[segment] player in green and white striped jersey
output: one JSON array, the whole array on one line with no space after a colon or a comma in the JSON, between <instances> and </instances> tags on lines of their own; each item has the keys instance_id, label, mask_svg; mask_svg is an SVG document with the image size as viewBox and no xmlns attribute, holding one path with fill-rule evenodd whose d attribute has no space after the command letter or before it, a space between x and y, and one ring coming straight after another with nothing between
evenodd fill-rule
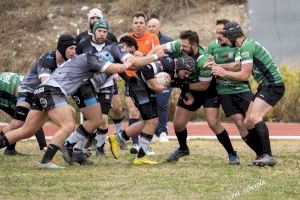
<instances>
[{"instance_id":1,"label":"player in green and white striped jersey","mask_svg":"<svg viewBox=\"0 0 300 200\"><path fill-rule=\"evenodd\" d=\"M240 60L241 66L239 71L224 70L224 68L218 67L213 67L213 74L220 77L230 78L238 80L247 81L250 77L252 75L259 85L253 100L250 104L246 114L246 117L244 122L247 128L249 133L245 139L249 142L246 143L252 144L252 148L256 153L258 157L252 162L255 165L263 166L267 165L272 166L276 165L277 161L272 155L271 147L269 137L269 132L263 118L275 105L280 100L284 94L285 88L282 78L279 72L278 67L273 61L268 51L256 41L245 36L239 24L233 21L225 25L223 31L223 35L228 39L227 43L238 48L238 51L234 60Z\"/></svg>"}]
</instances>

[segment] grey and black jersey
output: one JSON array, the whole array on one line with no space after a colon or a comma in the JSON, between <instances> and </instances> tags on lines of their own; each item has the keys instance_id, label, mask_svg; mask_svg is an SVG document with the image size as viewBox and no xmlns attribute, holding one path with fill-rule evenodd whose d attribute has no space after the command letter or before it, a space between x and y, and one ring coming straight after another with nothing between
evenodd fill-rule
<instances>
[{"instance_id":1,"label":"grey and black jersey","mask_svg":"<svg viewBox=\"0 0 300 200\"><path fill-rule=\"evenodd\" d=\"M40 78L44 76L50 76L53 71L57 68L56 57L56 50L51 51L44 54L34 62L27 74L25 76L23 80L20 84L18 91L20 93L33 93L34 89L40 84Z\"/></svg>"},{"instance_id":2,"label":"grey and black jersey","mask_svg":"<svg viewBox=\"0 0 300 200\"><path fill-rule=\"evenodd\" d=\"M162 58L149 64L145 67L137 71L137 76L145 82L146 82L149 80L154 78L157 73L161 72L165 72L171 75L171 77L173 77L175 73L175 64L174 59L169 57L164 57L166 58Z\"/></svg>"},{"instance_id":3,"label":"grey and black jersey","mask_svg":"<svg viewBox=\"0 0 300 200\"><path fill-rule=\"evenodd\" d=\"M111 63L108 61L94 54L89 53L85 54L81 54L67 61L62 65L54 71L47 81L44 82L40 85L48 85L56 87L60 87L66 96L70 96L83 84L85 80L87 80L92 77L94 73L99 72L104 72Z\"/></svg>"},{"instance_id":4,"label":"grey and black jersey","mask_svg":"<svg viewBox=\"0 0 300 200\"><path fill-rule=\"evenodd\" d=\"M124 63L126 58L133 56L127 52L123 49L122 49L115 43L112 44L107 46L102 49L102 51L97 52L96 55L100 57L104 60L106 60L112 63ZM99 92L100 88L104 88L112 86L114 84L113 80L113 76L112 76L109 74L99 73L95 73L91 80L95 88L96 92Z\"/></svg>"}]
</instances>

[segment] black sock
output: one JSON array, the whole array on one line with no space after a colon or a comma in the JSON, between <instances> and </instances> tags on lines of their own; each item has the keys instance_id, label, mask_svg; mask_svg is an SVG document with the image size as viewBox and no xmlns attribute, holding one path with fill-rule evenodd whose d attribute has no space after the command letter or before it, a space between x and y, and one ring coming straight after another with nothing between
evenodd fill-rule
<instances>
[{"instance_id":1,"label":"black sock","mask_svg":"<svg viewBox=\"0 0 300 200\"><path fill-rule=\"evenodd\" d=\"M186 150L188 149L187 142L187 131L186 127L183 131L179 132L175 132L177 137L177 139L179 143L180 146L179 147L180 150Z\"/></svg>"},{"instance_id":2,"label":"black sock","mask_svg":"<svg viewBox=\"0 0 300 200\"><path fill-rule=\"evenodd\" d=\"M126 140L127 141L130 139L127 134L125 130L124 129L121 133L122 138Z\"/></svg>"},{"instance_id":3,"label":"black sock","mask_svg":"<svg viewBox=\"0 0 300 200\"><path fill-rule=\"evenodd\" d=\"M224 131L219 134L216 135L219 141L223 146L229 155L230 154L235 154L234 150L231 143L230 139L226 130L225 128Z\"/></svg>"},{"instance_id":4,"label":"black sock","mask_svg":"<svg viewBox=\"0 0 300 200\"><path fill-rule=\"evenodd\" d=\"M270 143L268 127L266 125L264 121L261 121L256 124L255 123L255 128L260 138L262 145L263 149L262 149L264 154L268 154L268 155L272 156L271 146Z\"/></svg>"},{"instance_id":5,"label":"black sock","mask_svg":"<svg viewBox=\"0 0 300 200\"><path fill-rule=\"evenodd\" d=\"M76 130L76 132L82 135L86 138L89 139L91 137L91 133L90 133L84 128L82 124L80 124Z\"/></svg>"},{"instance_id":6,"label":"black sock","mask_svg":"<svg viewBox=\"0 0 300 200\"><path fill-rule=\"evenodd\" d=\"M262 148L262 144L259 136L258 133L257 133L255 128L251 129L248 130L248 134L247 136L243 138L244 142L259 156L263 154Z\"/></svg>"},{"instance_id":7,"label":"black sock","mask_svg":"<svg viewBox=\"0 0 300 200\"><path fill-rule=\"evenodd\" d=\"M45 146L46 147L47 147L47 143L45 137L45 135L43 129L40 129L35 135L36 138L39 145L40 150L43 150Z\"/></svg>"},{"instance_id":8,"label":"black sock","mask_svg":"<svg viewBox=\"0 0 300 200\"><path fill-rule=\"evenodd\" d=\"M5 147L9 145L9 143L6 136L4 135L2 136L0 136L0 149Z\"/></svg>"},{"instance_id":9,"label":"black sock","mask_svg":"<svg viewBox=\"0 0 300 200\"><path fill-rule=\"evenodd\" d=\"M115 124L119 123L123 121L123 118L119 118L121 119L112 119L113 123Z\"/></svg>"},{"instance_id":10,"label":"black sock","mask_svg":"<svg viewBox=\"0 0 300 200\"><path fill-rule=\"evenodd\" d=\"M10 145L8 145L6 149L11 151L15 150L16 143Z\"/></svg>"},{"instance_id":11,"label":"black sock","mask_svg":"<svg viewBox=\"0 0 300 200\"><path fill-rule=\"evenodd\" d=\"M139 119L135 118L129 118L128 123L129 126L139 121Z\"/></svg>"},{"instance_id":12,"label":"black sock","mask_svg":"<svg viewBox=\"0 0 300 200\"><path fill-rule=\"evenodd\" d=\"M5 135L3 131L1 129L0 133L0 137Z\"/></svg>"},{"instance_id":13,"label":"black sock","mask_svg":"<svg viewBox=\"0 0 300 200\"><path fill-rule=\"evenodd\" d=\"M129 126L139 121L139 119L135 118L129 118L128 122ZM132 143L135 144L139 144L139 140L138 136L135 136L130 139L132 139Z\"/></svg>"},{"instance_id":14,"label":"black sock","mask_svg":"<svg viewBox=\"0 0 300 200\"><path fill-rule=\"evenodd\" d=\"M58 151L59 147L53 144L49 144L47 150L44 155L41 161L42 164L45 164L51 161L56 153Z\"/></svg>"}]
</instances>

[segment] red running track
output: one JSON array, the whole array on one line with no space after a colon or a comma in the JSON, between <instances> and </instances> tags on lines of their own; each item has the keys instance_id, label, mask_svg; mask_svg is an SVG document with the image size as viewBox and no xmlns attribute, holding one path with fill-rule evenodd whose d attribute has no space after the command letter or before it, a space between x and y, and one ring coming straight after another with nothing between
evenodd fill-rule
<instances>
[{"instance_id":1,"label":"red running track","mask_svg":"<svg viewBox=\"0 0 300 200\"><path fill-rule=\"evenodd\" d=\"M271 136L299 136L300 138L300 123L267 123L270 133ZM187 127L189 136L213 136L214 134L209 128L206 122L190 122ZM46 134L46 136L51 136L55 133L57 129L56 125L50 122L47 122L44 126L43 128ZM237 129L234 124L230 123L222 123L228 132L230 136L239 136L238 130ZM168 131L170 136L174 136L174 132L173 125L170 121L170 123L168 123ZM114 132L114 130L112 126L110 124L109 128L109 132ZM4 123L0 123L0 128L6 124Z\"/></svg>"}]
</instances>

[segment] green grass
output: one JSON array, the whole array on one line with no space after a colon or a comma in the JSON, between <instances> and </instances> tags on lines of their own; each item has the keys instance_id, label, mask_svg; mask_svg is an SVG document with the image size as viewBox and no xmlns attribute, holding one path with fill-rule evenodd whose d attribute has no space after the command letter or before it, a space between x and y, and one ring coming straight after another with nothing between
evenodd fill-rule
<instances>
[{"instance_id":1,"label":"green grass","mask_svg":"<svg viewBox=\"0 0 300 200\"><path fill-rule=\"evenodd\" d=\"M255 156L242 141L238 140L232 142L239 154L241 162L241 166L227 166L227 156L216 140L191 140L189 144L191 151L191 156L180 159L175 165L164 162L170 151L177 145L175 141L165 144L157 143L153 144L154 151L162 153L152 157L161 163L155 166L133 166L132 161L135 157L123 152L119 160L113 159L110 152L106 149L109 156L105 158L96 158L93 154L92 158L96 164L92 166L69 166L65 169L57 171L43 170L36 169L35 165L40 159L42 155L35 142L20 142L17 149L29 155L25 156L7 157L0 152L0 199L112 199L133 199L137 200L158 199L229 199L300 199L300 140L279 140L272 141L273 151L280 163L275 167L248 167L247 163ZM54 159L57 164L65 165L59 152Z\"/></svg>"}]
</instances>

